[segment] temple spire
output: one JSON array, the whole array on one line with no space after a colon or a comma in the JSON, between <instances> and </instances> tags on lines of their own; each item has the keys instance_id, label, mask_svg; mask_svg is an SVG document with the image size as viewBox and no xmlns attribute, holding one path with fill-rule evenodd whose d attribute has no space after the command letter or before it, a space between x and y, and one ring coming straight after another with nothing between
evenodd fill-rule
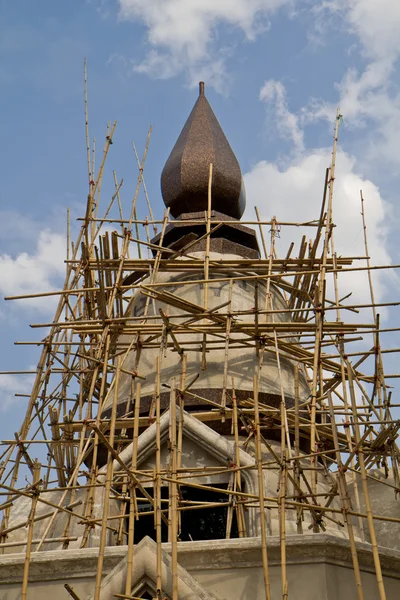
<instances>
[{"instance_id":1,"label":"temple spire","mask_svg":"<svg viewBox=\"0 0 400 600\"><path fill-rule=\"evenodd\" d=\"M181 214L207 210L209 166L213 162L212 203L212 209L239 220L245 210L245 193L240 166L218 121L205 95L204 88L204 82L199 82L199 96L165 165L161 177L161 188L164 201L173 216L177 219Z\"/></svg>"}]
</instances>

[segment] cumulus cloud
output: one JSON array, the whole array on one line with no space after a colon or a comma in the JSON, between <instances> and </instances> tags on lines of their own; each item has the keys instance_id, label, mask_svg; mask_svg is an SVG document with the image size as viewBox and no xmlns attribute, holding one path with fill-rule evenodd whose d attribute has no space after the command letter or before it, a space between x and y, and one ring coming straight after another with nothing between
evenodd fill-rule
<instances>
[{"instance_id":1,"label":"cumulus cloud","mask_svg":"<svg viewBox=\"0 0 400 600\"><path fill-rule=\"evenodd\" d=\"M166 78L174 75L181 71L186 71L190 79L198 81L200 71L207 76L207 81L218 87L220 77L226 78L224 61L226 57L220 55L227 51L218 42L217 26L224 25L241 32L247 40L253 40L269 27L269 17L283 6L292 4L292 0L215 0L134 0L119 0L120 19L143 22L147 28L147 38L150 48L146 58L141 64L136 66L136 70L157 77Z\"/></svg>"},{"instance_id":2,"label":"cumulus cloud","mask_svg":"<svg viewBox=\"0 0 400 600\"><path fill-rule=\"evenodd\" d=\"M400 127L400 94L393 91L392 78L393 67L390 61L371 62L362 73L353 69L349 69L337 87L339 94L339 103L347 124L351 127L364 128L368 125L368 129L363 133L365 141L364 158L370 161L388 161L392 163L398 163L399 159L398 144L398 134ZM304 121L312 121L323 119L332 122L336 108L336 104L322 101L313 101L304 112Z\"/></svg>"},{"instance_id":3,"label":"cumulus cloud","mask_svg":"<svg viewBox=\"0 0 400 600\"><path fill-rule=\"evenodd\" d=\"M64 235L44 228L38 235L35 249L31 254L22 251L14 256L6 253L0 254L0 296L15 295L20 295L54 290L59 288L65 268L64 262L66 251L66 241ZM46 313L54 304L54 297L24 300L24 306Z\"/></svg>"},{"instance_id":4,"label":"cumulus cloud","mask_svg":"<svg viewBox=\"0 0 400 600\"><path fill-rule=\"evenodd\" d=\"M318 5L321 10L333 12L345 19L348 30L358 37L363 53L374 60L386 59L391 56L394 60L400 53L400 41L398 33L400 25L400 4L391 0L337 0L331 0Z\"/></svg>"},{"instance_id":5,"label":"cumulus cloud","mask_svg":"<svg viewBox=\"0 0 400 600\"><path fill-rule=\"evenodd\" d=\"M399 158L397 147L398 132L400 127L400 95L394 82L397 71L396 65L400 54L400 38L398 34L400 26L400 4L391 0L328 0L315 5L315 10L326 22L330 22L329 16L335 15L340 19L346 30L356 38L360 54L367 63L364 70L358 70L353 67L349 68L342 79L336 86L339 93L339 101L342 112L351 126L360 127L370 126L370 131L365 133L367 142L366 157L373 160L380 159L398 162ZM302 113L307 120L332 119L336 108L336 103L313 100Z\"/></svg>"},{"instance_id":6,"label":"cumulus cloud","mask_svg":"<svg viewBox=\"0 0 400 600\"><path fill-rule=\"evenodd\" d=\"M0 375L0 411L7 411L11 406L15 406L16 400L15 395L16 393L23 394L27 394L31 392L32 386L34 379L34 375ZM23 398L21 403L23 405Z\"/></svg>"},{"instance_id":7,"label":"cumulus cloud","mask_svg":"<svg viewBox=\"0 0 400 600\"><path fill-rule=\"evenodd\" d=\"M319 218L326 167L331 163L331 149L322 149L311 152L296 159L284 169L280 169L276 164L264 161L259 162L245 176L248 204L246 218L253 219L253 206L258 206L262 220L269 220L275 215L279 221L303 222ZM341 150L337 154L337 165L334 197L333 220L336 225L334 234L335 250L339 256L365 256L362 223L361 219L360 190L363 190L365 200L369 249L373 264L387 265L392 261L386 248L388 208L383 199L377 186L357 172L355 159ZM358 273L344 274L339 277L341 297L353 290L352 299L359 303L370 302L366 271ZM301 236L304 232L292 227L283 227L277 242L277 248L279 256L285 256L291 242L295 241L297 250ZM376 271L373 275L376 301L380 301L384 295L387 283L387 273ZM366 266L366 261L355 261L354 266ZM308 232L310 240L315 234L315 230L311 227Z\"/></svg>"},{"instance_id":8,"label":"cumulus cloud","mask_svg":"<svg viewBox=\"0 0 400 600\"><path fill-rule=\"evenodd\" d=\"M286 90L284 86L280 81L272 80L267 80L264 84L260 92L260 98L267 106L269 110L273 110L275 114L274 121L279 134L284 138L291 140L296 151L304 151L304 134L300 124L299 117L290 111L288 107L287 96Z\"/></svg>"}]
</instances>

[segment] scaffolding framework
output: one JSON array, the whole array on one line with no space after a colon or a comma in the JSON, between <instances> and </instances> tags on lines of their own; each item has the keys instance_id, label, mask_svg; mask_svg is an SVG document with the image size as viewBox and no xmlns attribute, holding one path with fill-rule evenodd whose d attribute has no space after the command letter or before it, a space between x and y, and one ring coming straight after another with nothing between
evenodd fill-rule
<instances>
[{"instance_id":1,"label":"scaffolding framework","mask_svg":"<svg viewBox=\"0 0 400 600\"><path fill-rule=\"evenodd\" d=\"M287 521L295 519L297 534L323 531L330 521L343 529L350 544L358 599L364 598L356 540L370 539L380 600L386 599L375 528L379 520L400 523L400 519L373 513L368 484L373 466L393 478L379 481L397 497L400 490L397 439L400 423L391 413L396 407L388 380L399 374L384 375L383 358L386 350L382 348L379 308L397 303L375 303L372 270L395 268L391 265L375 267L369 259L364 197L359 198L366 255L353 257L337 257L334 244L334 193L336 149L341 114L337 113L331 166L327 167L320 216L311 222L262 221L256 208L256 219L242 223L257 228L263 257L259 259L230 258L214 261L210 249L211 237L224 222L212 217L212 168L210 164L208 211L190 223L206 227L204 261L191 251L198 238L178 250L162 246L166 228L171 221L167 210L161 220L154 219L143 176L151 130L141 160L134 149L139 171L129 216L124 218L120 192L122 183L113 172L115 191L108 203L99 198L116 124L109 126L99 167L95 175L94 153L89 146L87 97L85 85L86 128L89 189L86 211L75 243L68 236L65 283L60 291L12 297L16 299L58 296L58 306L52 322L32 325L39 332L45 328L45 337L32 343L42 348L23 422L14 439L1 442L1 504L0 553L7 554L12 547L26 554L21 599L28 597L30 558L49 544L61 543L65 553L76 536L69 530L73 517L81 524L80 548L86 548L93 533L98 537L98 565L93 598L100 600L104 555L111 534L116 545L127 545L127 564L133 564L135 527L144 516L139 503L151 504L157 548L157 600L163 599L161 567L162 528L166 526L171 547L173 590L172 600L178 600L178 547L182 512L216 508L214 503L183 500L181 486L225 495L226 521L226 538L231 537L234 520L238 537L246 537L246 515L251 507L259 512L266 600L270 600L267 512L277 515L281 554L282 599L290 598L286 564ZM229 425L236 453L218 468L182 468L182 434L186 417L185 398L199 399L209 410L191 411L190 418ZM282 355L292 361L295 390L300 368L306 373L310 391L306 401L297 396L293 406L287 405L282 382L280 407L271 407L262 400L260 381L264 358L273 355L279 374ZM201 368L206 371L208 356L223 350L223 388L218 402L202 396L186 373L195 351L202 354ZM230 352L242 348L254 352L253 392L239 398L229 366ZM347 272L367 271L371 302L357 305L340 296L340 277ZM156 384L147 415L141 406L141 355L146 348L159 349L155 366ZM263 291L266 302L261 306L257 291L251 315L231 309L233 284L240 279ZM138 466L138 437L151 425L156 431L154 471ZM190 302L178 291L171 292L160 274L191 275L173 286L202 286L205 298L201 304ZM283 227L306 230L296 254L293 243L283 257L277 256L276 239ZM14 506L20 497L30 501L28 520L17 526L26 532L23 541L10 541ZM209 309L209 286L218 281L228 285L230 303ZM176 353L181 365L180 377L163 382L161 365L166 353ZM131 391L126 413L118 414L118 390L122 375L131 377ZM161 453L161 420L168 409L168 464L163 464ZM243 471L253 469L258 479L258 494L243 490ZM44 533L35 540L34 531L39 504L46 504ZM274 496L265 492L265 471L277 473L279 484ZM146 299L143 315L132 316L132 303L140 292ZM137 219L139 191L143 190L149 218ZM240 449L252 447L254 465L241 465ZM61 514L65 517L63 535L52 538L52 527ZM198 482L203 475L220 482L221 473L229 479L226 487ZM272 290L279 290L285 299L286 308L274 307ZM332 482L328 494L319 493L320 476ZM362 309L370 309L370 317L359 323L353 315ZM94 510L97 492L103 494L101 518ZM124 599L131 599L131 582L128 568ZM349 484L364 504L350 502ZM125 365L128 356L136 355L134 371ZM50 492L59 491L58 503L47 501ZM267 434L273 430L280 446L272 445ZM162 407L161 394L170 394L168 408ZM66 582L65 589L74 599L80 598ZM99 452L105 453L105 466L99 467ZM155 301L165 308L154 314ZM301 449L303 439L309 444L308 453ZM160 233L158 244L150 241L155 233ZM130 452L129 464L120 457ZM162 488L168 488L168 498L163 497ZM273 460L265 461L266 448ZM119 217L109 216L116 207Z\"/></svg>"}]
</instances>

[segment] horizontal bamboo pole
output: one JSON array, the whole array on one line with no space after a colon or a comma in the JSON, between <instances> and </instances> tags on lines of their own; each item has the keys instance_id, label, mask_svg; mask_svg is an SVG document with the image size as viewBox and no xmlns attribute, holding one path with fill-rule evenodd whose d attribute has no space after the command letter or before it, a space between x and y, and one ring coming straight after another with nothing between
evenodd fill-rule
<instances>
[{"instance_id":1,"label":"horizontal bamboo pole","mask_svg":"<svg viewBox=\"0 0 400 600\"><path fill-rule=\"evenodd\" d=\"M5 535L22 528L23 528L27 525L25 521L17 525L13 526L7 528L2 531L2 535ZM54 511L50 511L46 513L35 517L34 516L33 522L35 523L46 519L51 517L54 513ZM73 508L82 504L82 500L78 500L69 504L61 509L69 511ZM27 497L31 497L29 494L23 494Z\"/></svg>"},{"instance_id":2,"label":"horizontal bamboo pole","mask_svg":"<svg viewBox=\"0 0 400 600\"><path fill-rule=\"evenodd\" d=\"M101 222L105 223L134 224L148 225L157 224L164 224L164 220L134 220L112 219L106 219L89 217L88 219L78 218L77 221ZM319 226L319 220L310 220L312 221L300 222L279 222L279 226L289 226L300 227L313 226L311 227ZM241 220L240 225L261 225L270 226L277 221L247 221ZM205 219L185 219L184 221L180 221L181 223L193 225L205 223ZM232 225L236 221L228 220L221 220L212 218L212 224L228 224ZM167 224L176 224L176 220L166 220Z\"/></svg>"},{"instance_id":3,"label":"horizontal bamboo pole","mask_svg":"<svg viewBox=\"0 0 400 600\"><path fill-rule=\"evenodd\" d=\"M241 492L236 492L232 490L226 490L222 488L217 488L207 485L196 484L189 482L185 482L186 485L192 487L225 494L229 495L233 495L245 498L252 498L257 501L259 499L258 495ZM331 506L324 506L288 500L288 505L294 507L299 506L306 510L317 511L325 513L331 513L342 514L344 509L337 509ZM395 523L400 523L400 518L390 517L382 515L373 515L373 519L376 520ZM367 514L351 510L346 510L347 514L364 518L368 518ZM279 498L264 496L265 501L274 503L278 509ZM172 481L171 478L166 477L162 477L162 480L167 481ZM183 483L179 480L173 480L177 483Z\"/></svg>"},{"instance_id":4,"label":"horizontal bamboo pole","mask_svg":"<svg viewBox=\"0 0 400 600\"><path fill-rule=\"evenodd\" d=\"M79 537L57 537L55 538L46 538L42 543L59 543L64 542L77 541ZM12 542L0 543L0 550L4 548L8 548L22 546L26 545L27 541L19 541L17 542ZM32 545L41 543L40 537L39 539L33 540L31 542Z\"/></svg>"},{"instance_id":5,"label":"horizontal bamboo pole","mask_svg":"<svg viewBox=\"0 0 400 600\"><path fill-rule=\"evenodd\" d=\"M148 323L142 323L135 325L128 323L125 325L119 322L114 323L111 321L105 323L113 332L121 334L136 332L143 335L161 335L163 330L163 325ZM289 322L266 323L258 323L258 328L260 332L290 332L313 332L315 329L315 323ZM363 333L375 333L375 325L370 323L344 323L333 321L324 321L324 332L346 333L361 333L361 330L367 330ZM204 325L200 322L196 327L182 326L174 328L174 332L180 335L191 335L195 332L200 332L223 333L225 329L224 323L208 323ZM88 324L82 324L78 321L62 322L56 325L61 329L69 329L79 334L86 332L91 333L102 332L103 328L99 323L92 326ZM242 321L232 323L232 334L243 333L255 335L255 323L251 321ZM31 327L38 328L48 327L52 324L44 323L32 324ZM207 319L211 318L211 312L203 315L196 313L196 317ZM222 320L224 317L218 317Z\"/></svg>"}]
</instances>

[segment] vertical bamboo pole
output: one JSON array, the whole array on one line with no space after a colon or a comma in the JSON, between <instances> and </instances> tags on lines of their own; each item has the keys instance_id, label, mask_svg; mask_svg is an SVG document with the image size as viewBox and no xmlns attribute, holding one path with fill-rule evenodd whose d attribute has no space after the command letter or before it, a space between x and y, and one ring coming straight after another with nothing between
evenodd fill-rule
<instances>
[{"instance_id":1,"label":"vertical bamboo pole","mask_svg":"<svg viewBox=\"0 0 400 600\"><path fill-rule=\"evenodd\" d=\"M377 380L374 382L378 392L379 405L383 404L387 405L387 392L384 375L383 364L378 331L375 335L376 370ZM367 258L367 271L370 295L373 317L376 324L378 321L378 316L376 311L374 290L373 285L369 253L366 222L365 215L365 207L363 193L360 189L361 206L361 210L363 229L365 254ZM389 418L391 413L384 415L384 411L383 406L380 406L380 416L382 420ZM382 401L382 390L384 398ZM376 329L379 330L379 325Z\"/></svg>"},{"instance_id":2,"label":"vertical bamboo pole","mask_svg":"<svg viewBox=\"0 0 400 600\"><path fill-rule=\"evenodd\" d=\"M280 538L281 560L282 599L286 600L288 596L287 566L286 563L286 502L287 470L287 454L291 455L291 445L288 426L285 399L278 344L276 329L274 329L274 338L276 358L279 376L281 392L280 414L281 440L280 474L279 497L279 520Z\"/></svg>"},{"instance_id":3,"label":"vertical bamboo pole","mask_svg":"<svg viewBox=\"0 0 400 600\"><path fill-rule=\"evenodd\" d=\"M268 562L266 529L265 516L264 491L264 477L263 468L261 438L259 414L258 391L258 376L255 374L253 383L254 395L254 427L255 443L256 459L258 478L260 513L261 543L262 541L262 555L265 591L265 596L266 600L271 600L270 583Z\"/></svg>"},{"instance_id":4,"label":"vertical bamboo pole","mask_svg":"<svg viewBox=\"0 0 400 600\"><path fill-rule=\"evenodd\" d=\"M266 244L262 226L261 221L259 214L258 208L254 206L256 214L258 222L259 222L259 230L262 243L264 254L265 259L269 258L268 257L267 247Z\"/></svg>"},{"instance_id":5,"label":"vertical bamboo pole","mask_svg":"<svg viewBox=\"0 0 400 600\"><path fill-rule=\"evenodd\" d=\"M84 95L85 117L85 132L87 155L87 160L88 178L89 188L90 188L93 177L91 170L90 146L89 139L89 127L88 104L88 97L87 74L87 61L85 56L84 61Z\"/></svg>"},{"instance_id":6,"label":"vertical bamboo pole","mask_svg":"<svg viewBox=\"0 0 400 600\"><path fill-rule=\"evenodd\" d=\"M287 600L288 596L287 564L286 551L286 497L287 475L287 462L285 457L281 466L280 477L279 500L280 531L281 566L282 592L282 599Z\"/></svg>"},{"instance_id":7,"label":"vertical bamboo pole","mask_svg":"<svg viewBox=\"0 0 400 600\"><path fill-rule=\"evenodd\" d=\"M93 177L95 173L96 159L96 137L93 138L92 149L92 153L91 158L92 156L91 167L91 173Z\"/></svg>"},{"instance_id":8,"label":"vertical bamboo pole","mask_svg":"<svg viewBox=\"0 0 400 600\"><path fill-rule=\"evenodd\" d=\"M23 576L21 596L21 600L26 600L27 596L28 581L31 555L31 551L34 529L34 524L35 514L40 492L39 486L40 482L40 472L41 466L37 459L34 464L33 487L31 510L28 519L28 529L26 549L26 554L25 558Z\"/></svg>"},{"instance_id":9,"label":"vertical bamboo pole","mask_svg":"<svg viewBox=\"0 0 400 600\"><path fill-rule=\"evenodd\" d=\"M339 337L338 344L338 348L340 356L341 378L343 394L343 401L346 423L350 423L352 415L348 399L348 389L346 377L346 364L344 343L342 337ZM360 512L361 510L360 500L356 474L352 469L351 476L354 487L354 493L357 511ZM349 449L352 453L353 447L353 443L350 428L346 426L345 431ZM360 533L363 542L365 539L365 535L363 518L359 516L358 520ZM353 455L350 464L353 469L354 467L354 458Z\"/></svg>"},{"instance_id":10,"label":"vertical bamboo pole","mask_svg":"<svg viewBox=\"0 0 400 600\"><path fill-rule=\"evenodd\" d=\"M284 460L286 452L286 443L289 453L289 457L291 454L291 444L288 425L286 407L282 373L280 362L280 357L277 338L276 329L273 330L274 338L275 352L280 385L281 403L280 401L281 424L282 435L281 436L281 459Z\"/></svg>"},{"instance_id":11,"label":"vertical bamboo pole","mask_svg":"<svg viewBox=\"0 0 400 600\"><path fill-rule=\"evenodd\" d=\"M156 571L156 586L157 600L162 600L162 594L162 534L161 511L161 435L160 424L161 400L160 396L161 376L161 359L159 355L157 358L156 371L156 403L155 407L156 417L156 461L154 475L154 489L155 511L156 542L157 546Z\"/></svg>"},{"instance_id":12,"label":"vertical bamboo pole","mask_svg":"<svg viewBox=\"0 0 400 600\"><path fill-rule=\"evenodd\" d=\"M213 168L213 164L210 162L209 170L208 193L208 201L206 217L206 231L207 235L206 240L206 249L204 267L204 310L208 311L208 296L209 274L210 250L211 213L212 199L212 188ZM207 346L207 335L203 333L202 354L202 370L206 370L207 366L206 356Z\"/></svg>"},{"instance_id":13,"label":"vertical bamboo pole","mask_svg":"<svg viewBox=\"0 0 400 600\"><path fill-rule=\"evenodd\" d=\"M325 235L321 263L319 282L316 292L316 307L315 320L316 328L311 401L311 415L310 446L312 455L317 452L316 422L317 408L317 397L322 397L323 383L322 376L321 353L321 346L323 334L326 284L327 259L329 248L329 243L333 227L332 215L333 197L335 177L336 160L338 136L339 125L341 121L340 109L338 107L335 121L333 151L330 172L327 213L325 227ZM311 472L311 484L313 496L317 493L317 481L316 458L314 454L311 459L313 469ZM318 527L315 523L313 531L318 531Z\"/></svg>"},{"instance_id":14,"label":"vertical bamboo pole","mask_svg":"<svg viewBox=\"0 0 400 600\"><path fill-rule=\"evenodd\" d=\"M175 379L173 379L171 387L170 398L170 456L171 486L171 495L170 499L171 515L171 547L172 569L172 600L178 600L178 565L177 548L178 526L178 490L176 481L177 477L177 451L176 428L176 402Z\"/></svg>"},{"instance_id":15,"label":"vertical bamboo pole","mask_svg":"<svg viewBox=\"0 0 400 600\"><path fill-rule=\"evenodd\" d=\"M263 360L263 355L260 356L260 344L259 323L259 280L255 278L254 285L254 320L255 342L256 357L259 361ZM267 322L269 317L266 311L265 319ZM266 300L266 304L265 308L267 309L267 298Z\"/></svg>"},{"instance_id":16,"label":"vertical bamboo pole","mask_svg":"<svg viewBox=\"0 0 400 600\"><path fill-rule=\"evenodd\" d=\"M130 596L132 585L132 572L134 548L134 535L136 499L136 491L132 481L131 480L130 489L129 521L128 532L127 570L125 586L125 594ZM138 380L136 384L135 402L134 413L134 423L131 466L132 470L136 470L137 466L138 431L139 431L140 404L141 390L141 384Z\"/></svg>"},{"instance_id":17,"label":"vertical bamboo pole","mask_svg":"<svg viewBox=\"0 0 400 600\"><path fill-rule=\"evenodd\" d=\"M109 357L110 341L110 336L108 335L105 341L105 345L103 349L103 361L102 376L99 397L99 405L96 420L97 428L100 424L100 419L102 411L102 404L105 402L106 392L107 370ZM97 476L98 467L97 463L99 440L98 435L96 432L95 434L92 457L92 462L89 481L92 487L95 484ZM88 488L85 506L86 519L90 519L92 512L94 500L95 488L93 487ZM93 394L97 379L98 365L93 374L89 394L88 411L91 404L92 393ZM91 528L90 524L88 522L80 546L82 548L86 546ZM114 393L114 400L116 403L115 394L115 390Z\"/></svg>"},{"instance_id":18,"label":"vertical bamboo pole","mask_svg":"<svg viewBox=\"0 0 400 600\"><path fill-rule=\"evenodd\" d=\"M361 439L354 385L352 367L348 359L346 360L353 417L353 429L356 443L359 447L357 452L360 469L364 498L372 548L373 557L380 600L386 600L386 596L381 567L375 531L372 509L369 494L367 476L364 455L361 445L359 445Z\"/></svg>"},{"instance_id":19,"label":"vertical bamboo pole","mask_svg":"<svg viewBox=\"0 0 400 600\"><path fill-rule=\"evenodd\" d=\"M235 442L235 463L237 470L235 474L235 483L234 490L241 492L241 476L239 468L240 466L240 452L239 439L238 416L237 400L235 391L234 380L232 376L232 407L233 411L232 420L233 431ZM246 531L244 515L244 508L242 503L236 503L236 510L238 529L238 536L241 538L246 536Z\"/></svg>"},{"instance_id":20,"label":"vertical bamboo pole","mask_svg":"<svg viewBox=\"0 0 400 600\"><path fill-rule=\"evenodd\" d=\"M338 467L337 478L338 476L339 489L343 512L343 517L346 524L350 543L354 573L356 584L358 600L364 600L361 577L353 527L351 517L347 514L350 509L350 504L348 494L346 478L343 467L340 450L337 450L336 455L336 459ZM333 437L335 448L339 449L339 441L337 432L337 428L331 392L328 392L328 400L330 412Z\"/></svg>"},{"instance_id":21,"label":"vertical bamboo pole","mask_svg":"<svg viewBox=\"0 0 400 600\"><path fill-rule=\"evenodd\" d=\"M344 364L345 349L344 334L339 334L336 339L336 344L339 350L341 365L341 371L343 394L345 411L348 412L347 390L347 386L345 376L345 362ZM338 284L337 259L335 251L334 238L333 230L332 232L330 241L331 245L331 249L335 271L333 275L334 281L335 298L336 308L337 322L341 322L341 314L339 306L339 289ZM354 491L354 496L357 512L361 512L361 511L357 478L353 469L350 475L352 479ZM363 519L359 516L359 526L361 538L364 542L364 524ZM347 429L347 435L350 451L352 447L351 435L349 429ZM351 467L355 466L353 457L351 461Z\"/></svg>"},{"instance_id":22,"label":"vertical bamboo pole","mask_svg":"<svg viewBox=\"0 0 400 600\"><path fill-rule=\"evenodd\" d=\"M236 498L229 494L228 497L227 515L226 520L225 535L225 539L230 539L233 520L233 516L235 508ZM227 491L231 491L234 490L235 482L235 474L231 471L229 478L227 487Z\"/></svg>"},{"instance_id":23,"label":"vertical bamboo pole","mask_svg":"<svg viewBox=\"0 0 400 600\"><path fill-rule=\"evenodd\" d=\"M154 216L151 205L147 190L146 184L144 179L143 170L140 164L139 157L136 148L135 144L132 140L132 145L136 159L137 163L137 165L141 173L142 177L142 184L145 197L146 201L149 211L150 218L154 223ZM157 233L157 227L153 222L153 227L154 235L158 234Z\"/></svg>"},{"instance_id":24,"label":"vertical bamboo pole","mask_svg":"<svg viewBox=\"0 0 400 600\"><path fill-rule=\"evenodd\" d=\"M295 403L295 426L294 453L297 458L300 454L300 432L299 428L300 422L300 410L299 406L300 402L299 393L299 364L294 364L294 381ZM293 465L295 486L296 490L296 495L300 502L301 494L300 463L300 459L296 459ZM296 525L297 523L297 533L303 533L302 523L303 517L303 512L301 506L296 506L297 518Z\"/></svg>"},{"instance_id":25,"label":"vertical bamboo pole","mask_svg":"<svg viewBox=\"0 0 400 600\"><path fill-rule=\"evenodd\" d=\"M112 483L114 458L109 448L107 459L107 466L106 477L104 487L104 496L99 551L95 585L94 600L100 600L101 585L103 574L104 553L107 539L107 525L109 510L109 500ZM115 379L115 384L110 426L109 435L109 444L113 449L115 436L115 426L117 413L118 395L120 372L120 365L121 359L118 357Z\"/></svg>"},{"instance_id":26,"label":"vertical bamboo pole","mask_svg":"<svg viewBox=\"0 0 400 600\"><path fill-rule=\"evenodd\" d=\"M227 392L228 378L229 354L230 334L232 319L231 312L232 314L232 297L233 281L231 280L229 281L228 306L228 313L229 315L226 320L226 334L224 356L223 388L222 393L221 405L222 409L221 416L221 422L225 422L226 396Z\"/></svg>"},{"instance_id":27,"label":"vertical bamboo pole","mask_svg":"<svg viewBox=\"0 0 400 600\"><path fill-rule=\"evenodd\" d=\"M187 362L187 355L183 352L181 360L181 374L180 381L179 404L179 413L178 430L177 453L177 467L181 469L182 463L182 456L183 434L184 405L184 392L186 380Z\"/></svg>"},{"instance_id":28,"label":"vertical bamboo pole","mask_svg":"<svg viewBox=\"0 0 400 600\"><path fill-rule=\"evenodd\" d=\"M181 365L180 386L180 390L178 396L178 420L177 443L177 467L179 470L182 466L183 433L184 415L184 395L183 391L185 388L186 379L187 359L187 355L183 352L181 356ZM181 511L178 511L178 537L180 536L181 528ZM177 491L178 499L180 496L180 489L178 484Z\"/></svg>"}]
</instances>

